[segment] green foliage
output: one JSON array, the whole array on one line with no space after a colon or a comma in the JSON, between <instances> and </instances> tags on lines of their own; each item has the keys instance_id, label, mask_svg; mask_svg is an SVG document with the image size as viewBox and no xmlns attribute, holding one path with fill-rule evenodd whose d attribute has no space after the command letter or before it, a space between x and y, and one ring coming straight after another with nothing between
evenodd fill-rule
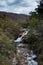
<instances>
[{"instance_id":1,"label":"green foliage","mask_svg":"<svg viewBox=\"0 0 43 65\"><path fill-rule=\"evenodd\" d=\"M24 21L17 23L21 26L19 27L26 28L29 26L29 20L25 20L27 21Z\"/></svg>"},{"instance_id":2,"label":"green foliage","mask_svg":"<svg viewBox=\"0 0 43 65\"><path fill-rule=\"evenodd\" d=\"M23 42L29 45L28 47L33 50L35 50L33 51L37 54L39 62L39 65L43 65L43 61L42 63L43 59L43 19L41 15L42 15L40 12L40 16L39 18L39 14L35 14L33 13L35 12L31 13L31 16L29 22L28 20L28 25L27 26L29 27L26 27L30 30L28 34L23 38ZM35 17L35 15L36 15L36 16Z\"/></svg>"},{"instance_id":3,"label":"green foliage","mask_svg":"<svg viewBox=\"0 0 43 65\"><path fill-rule=\"evenodd\" d=\"M40 4L37 9L37 11L39 15L43 15L43 0L41 0L40 3Z\"/></svg>"},{"instance_id":4,"label":"green foliage","mask_svg":"<svg viewBox=\"0 0 43 65\"><path fill-rule=\"evenodd\" d=\"M8 58L4 56L3 57L0 53L0 65L10 65L8 61Z\"/></svg>"},{"instance_id":5,"label":"green foliage","mask_svg":"<svg viewBox=\"0 0 43 65\"><path fill-rule=\"evenodd\" d=\"M18 25L19 24L13 21L12 22L7 19L7 17L3 16L1 16L0 21L0 65L11 65L12 62L11 62L13 58L16 53L16 43L12 42L18 37L18 36L20 32L20 26ZM12 40L13 40L13 41L9 41Z\"/></svg>"},{"instance_id":6,"label":"green foliage","mask_svg":"<svg viewBox=\"0 0 43 65\"><path fill-rule=\"evenodd\" d=\"M37 26L38 19L36 19L35 17L31 19L29 23L31 28L32 28L36 26Z\"/></svg>"}]
</instances>

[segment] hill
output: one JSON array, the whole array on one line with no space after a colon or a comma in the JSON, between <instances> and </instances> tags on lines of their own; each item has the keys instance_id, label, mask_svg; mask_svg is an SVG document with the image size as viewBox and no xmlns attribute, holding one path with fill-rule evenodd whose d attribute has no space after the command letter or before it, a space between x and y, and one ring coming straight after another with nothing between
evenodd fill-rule
<instances>
[{"instance_id":1,"label":"hill","mask_svg":"<svg viewBox=\"0 0 43 65\"><path fill-rule=\"evenodd\" d=\"M29 15L19 14L6 12L1 12L0 10L0 16L4 16L8 18L9 21L17 21L15 22L26 21L28 18L29 20Z\"/></svg>"}]
</instances>

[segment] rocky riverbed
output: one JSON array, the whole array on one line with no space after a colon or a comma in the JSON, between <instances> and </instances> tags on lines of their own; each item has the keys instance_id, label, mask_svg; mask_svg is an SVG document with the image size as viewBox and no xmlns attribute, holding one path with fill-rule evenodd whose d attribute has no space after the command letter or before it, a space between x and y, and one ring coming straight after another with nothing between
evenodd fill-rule
<instances>
[{"instance_id":1,"label":"rocky riverbed","mask_svg":"<svg viewBox=\"0 0 43 65\"><path fill-rule=\"evenodd\" d=\"M18 52L16 54L19 60L19 63L17 64L16 58L14 56L13 61L12 63L14 64L12 65L38 65L38 62L35 60L33 60L37 58L37 57L33 52L33 51L28 49L28 45L26 44L21 43L22 39L22 38L29 32L25 29L21 36L16 39L16 40L14 41L18 43L19 41L19 43L16 48L16 52Z\"/></svg>"},{"instance_id":2,"label":"rocky riverbed","mask_svg":"<svg viewBox=\"0 0 43 65\"><path fill-rule=\"evenodd\" d=\"M18 45L17 50L17 55L20 61L20 65L38 65L37 61L34 60L37 56L34 54L32 50L28 50L27 45L21 43L21 44Z\"/></svg>"}]
</instances>

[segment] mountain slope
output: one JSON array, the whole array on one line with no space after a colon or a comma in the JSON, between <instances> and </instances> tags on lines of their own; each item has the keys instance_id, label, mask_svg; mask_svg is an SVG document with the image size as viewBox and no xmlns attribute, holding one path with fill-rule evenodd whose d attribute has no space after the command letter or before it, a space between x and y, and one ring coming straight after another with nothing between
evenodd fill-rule
<instances>
[{"instance_id":1,"label":"mountain slope","mask_svg":"<svg viewBox=\"0 0 43 65\"><path fill-rule=\"evenodd\" d=\"M1 12L0 10L0 16L5 16L6 17L11 21L17 21L15 22L25 21L30 18L29 17L28 15L20 14L13 13L5 12Z\"/></svg>"}]
</instances>

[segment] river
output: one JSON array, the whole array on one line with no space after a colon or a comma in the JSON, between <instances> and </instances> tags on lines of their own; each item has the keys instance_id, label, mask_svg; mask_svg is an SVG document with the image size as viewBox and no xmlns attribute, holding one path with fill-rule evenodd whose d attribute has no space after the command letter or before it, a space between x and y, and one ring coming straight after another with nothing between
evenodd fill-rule
<instances>
[{"instance_id":1,"label":"river","mask_svg":"<svg viewBox=\"0 0 43 65\"><path fill-rule=\"evenodd\" d=\"M27 35L27 34L29 31L25 29L24 28L24 32L21 34L22 35L18 37L15 41L15 42L19 42L18 46L17 47L17 56L19 57L20 61L20 65L38 65L38 62L35 60L33 60L37 58L37 55L33 53L33 50L28 50L27 47L28 45L26 43L26 45L22 43L21 42L24 36Z\"/></svg>"}]
</instances>

